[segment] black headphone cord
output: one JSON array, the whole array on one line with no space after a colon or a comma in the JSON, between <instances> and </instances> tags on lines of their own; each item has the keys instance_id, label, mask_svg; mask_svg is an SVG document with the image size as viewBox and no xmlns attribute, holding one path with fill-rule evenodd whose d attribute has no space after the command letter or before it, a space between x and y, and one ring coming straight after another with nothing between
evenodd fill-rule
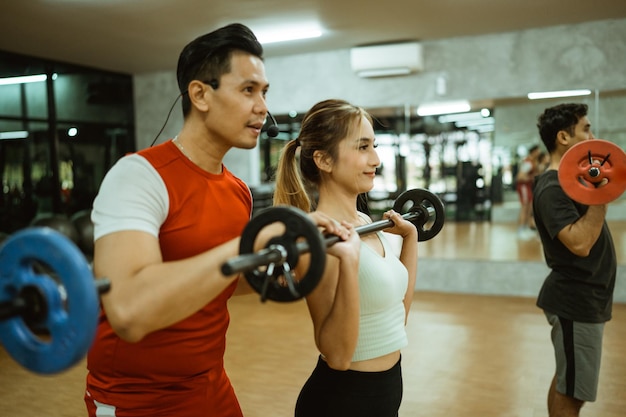
<instances>
[{"instance_id":1,"label":"black headphone cord","mask_svg":"<svg viewBox=\"0 0 626 417\"><path fill-rule=\"evenodd\" d=\"M163 131L178 100L181 98L184 93L180 93L175 100L170 109L168 113L165 121L160 130L155 137L150 146L150 147L154 146L155 143Z\"/></svg>"}]
</instances>

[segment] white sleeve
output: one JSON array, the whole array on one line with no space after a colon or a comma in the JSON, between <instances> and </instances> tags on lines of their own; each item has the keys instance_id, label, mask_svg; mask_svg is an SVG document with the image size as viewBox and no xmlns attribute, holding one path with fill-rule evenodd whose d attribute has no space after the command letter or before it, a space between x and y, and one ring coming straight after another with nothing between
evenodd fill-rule
<instances>
[{"instance_id":1,"label":"white sleeve","mask_svg":"<svg viewBox=\"0 0 626 417\"><path fill-rule=\"evenodd\" d=\"M151 164L143 157L136 154L121 157L105 176L93 204L92 219L94 226L94 240L111 233L126 230L144 231L158 237L160 228L167 216L169 208L169 201L167 189L162 179Z\"/></svg>"}]
</instances>

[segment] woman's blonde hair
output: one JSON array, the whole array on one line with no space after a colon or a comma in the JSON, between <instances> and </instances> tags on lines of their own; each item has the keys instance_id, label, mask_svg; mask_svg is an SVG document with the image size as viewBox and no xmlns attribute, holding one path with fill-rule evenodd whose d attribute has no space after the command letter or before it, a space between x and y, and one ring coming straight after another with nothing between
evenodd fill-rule
<instances>
[{"instance_id":1,"label":"woman's blonde hair","mask_svg":"<svg viewBox=\"0 0 626 417\"><path fill-rule=\"evenodd\" d=\"M320 151L336 160L339 142L348 136L355 123L360 121L364 117L373 124L372 117L362 108L351 104L343 100L329 99L315 104L305 115L302 122L299 136L285 145L280 156L276 173L276 186L273 199L274 205L291 205L308 212L313 209L312 199L306 189L318 186L321 180L320 172L313 158L315 151ZM300 149L299 159L295 156L298 146Z\"/></svg>"}]
</instances>

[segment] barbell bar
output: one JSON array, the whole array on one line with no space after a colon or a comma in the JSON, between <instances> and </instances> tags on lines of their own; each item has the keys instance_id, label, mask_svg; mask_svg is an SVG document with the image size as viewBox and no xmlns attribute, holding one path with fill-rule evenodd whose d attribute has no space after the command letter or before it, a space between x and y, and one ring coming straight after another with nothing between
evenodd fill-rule
<instances>
[{"instance_id":1,"label":"barbell bar","mask_svg":"<svg viewBox=\"0 0 626 417\"><path fill-rule=\"evenodd\" d=\"M278 206L266 209L257 215L245 228L241 238L240 255L225 262L221 269L224 275L243 273L250 285L261 294L261 300L270 299L276 301L294 301L303 297L313 290L321 278L325 265L326 249L340 240L338 236L323 236L304 211L292 207ZM393 207L404 219L412 222L418 230L418 241L432 239L442 229L444 222L444 208L440 199L429 191L421 189L404 191L396 200ZM271 238L264 249L254 252L253 248L255 240L262 228L279 221L285 225L285 231L282 235ZM387 219L356 227L355 230L360 236L386 229L394 225L392 221ZM299 256L307 252L311 256L309 267L303 277L297 281L293 277L291 272L297 264Z\"/></svg>"},{"instance_id":2,"label":"barbell bar","mask_svg":"<svg viewBox=\"0 0 626 417\"><path fill-rule=\"evenodd\" d=\"M237 273L245 273L261 266L272 264L282 263L286 261L288 253L285 247L279 244L272 244L257 252L240 256L230 260L223 264L221 270L224 275L231 275ZM361 236L380 231L395 225L392 220L380 220L378 221L356 227L355 231ZM430 207L425 209L426 216L422 210L403 214L401 217L405 220L412 221L431 216L435 212L434 208ZM298 255L310 252L309 244L305 241L301 242L297 242L296 245ZM324 236L324 246L327 248L340 241L339 237L335 235ZM294 208L288 208L289 211Z\"/></svg>"},{"instance_id":3,"label":"barbell bar","mask_svg":"<svg viewBox=\"0 0 626 417\"><path fill-rule=\"evenodd\" d=\"M394 222L388 219L384 220L380 220L367 224L355 227L355 232L362 236L380 231L394 226ZM418 220L427 219L435 214L435 209L431 207L425 208L420 207L415 211L402 214L401 217L405 220L412 222ZM341 239L337 236L333 235L325 238L326 247L329 247L336 243Z\"/></svg>"}]
</instances>

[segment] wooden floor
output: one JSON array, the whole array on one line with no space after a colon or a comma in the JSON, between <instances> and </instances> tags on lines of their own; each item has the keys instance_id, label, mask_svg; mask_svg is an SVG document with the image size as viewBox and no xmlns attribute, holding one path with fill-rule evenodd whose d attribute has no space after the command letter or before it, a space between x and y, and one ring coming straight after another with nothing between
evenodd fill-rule
<instances>
[{"instance_id":1,"label":"wooden floor","mask_svg":"<svg viewBox=\"0 0 626 417\"><path fill-rule=\"evenodd\" d=\"M545 397L554 368L548 325L540 310L534 304L535 298L488 296L417 292L408 323L409 346L403 350L404 397L399 417L439 416L496 417L530 417L547 416ZM313 343L310 320L303 301L292 303L261 303L256 295L233 298L230 302L232 321L228 336L226 364L246 417L291 417L300 388L315 364L317 354ZM83 399L85 368L84 360L73 368L55 376L41 376L22 369L0 347L0 416L32 417L73 417L85 415ZM488 224L448 223L436 239L421 243L420 257L467 259L500 259L543 260L539 241L517 241L514 226ZM606 327L598 401L585 406L582 416L624 417L626 408L626 304L614 306L614 318ZM626 222L611 225L620 263L626 263Z\"/></svg>"},{"instance_id":2,"label":"wooden floor","mask_svg":"<svg viewBox=\"0 0 626 417\"><path fill-rule=\"evenodd\" d=\"M534 306L534 299L431 293L417 293L408 322L409 346L403 350L404 397L400 417L448 417L452 416L483 417L530 417L547 416L546 393L554 371L554 362L549 336L550 329L540 310ZM233 323L229 340L228 368L246 415L250 417L291 416L298 392L314 365L317 355L314 348L306 308L302 302L292 305L261 304L252 296L233 300ZM623 417L626 409L626 361L624 354L626 347L626 304L615 307L615 318L606 326L605 347L598 401L585 407L584 416Z\"/></svg>"},{"instance_id":3,"label":"wooden floor","mask_svg":"<svg viewBox=\"0 0 626 417\"><path fill-rule=\"evenodd\" d=\"M477 260L508 261L544 261L542 246L538 237L523 239L517 239L517 226L512 223L465 222L447 222L439 234L430 240L419 243L419 256L427 258ZM608 223L614 242L619 265L626 265L626 221L609 221Z\"/></svg>"}]
</instances>

